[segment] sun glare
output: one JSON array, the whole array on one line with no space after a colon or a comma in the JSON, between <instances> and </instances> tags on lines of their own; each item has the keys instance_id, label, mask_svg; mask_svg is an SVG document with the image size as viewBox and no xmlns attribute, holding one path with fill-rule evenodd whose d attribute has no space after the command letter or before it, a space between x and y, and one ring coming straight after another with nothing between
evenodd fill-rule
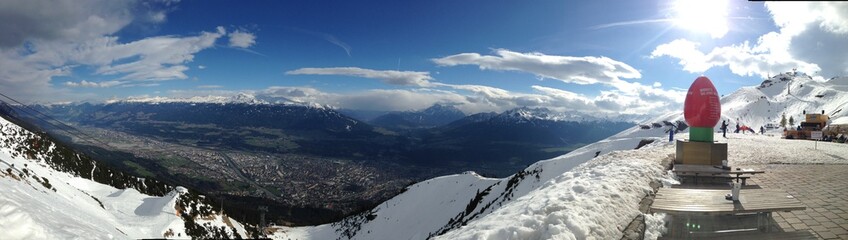
<instances>
[{"instance_id":1,"label":"sun glare","mask_svg":"<svg viewBox=\"0 0 848 240\"><path fill-rule=\"evenodd\" d=\"M701 33L708 33L714 38L722 38L728 31L728 24L727 20L728 12L728 2L725 0L699 1L693 0L679 0L674 3L673 8L674 13L673 18L673 23L679 27L691 31Z\"/></svg>"}]
</instances>

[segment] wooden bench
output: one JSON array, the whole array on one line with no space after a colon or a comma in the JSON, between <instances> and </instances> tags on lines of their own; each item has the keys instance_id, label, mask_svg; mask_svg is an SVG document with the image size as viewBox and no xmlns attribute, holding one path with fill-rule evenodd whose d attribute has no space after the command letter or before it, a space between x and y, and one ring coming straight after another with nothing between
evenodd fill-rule
<instances>
[{"instance_id":1,"label":"wooden bench","mask_svg":"<svg viewBox=\"0 0 848 240\"><path fill-rule=\"evenodd\" d=\"M735 180L740 181L743 186L747 185L747 179L751 178L754 175L747 175L741 174L737 175L725 174L704 174L689 172L690 173L685 173L675 174L679 177L686 178L690 178L694 179L694 183L698 185L698 179L703 178L717 179L726 180Z\"/></svg>"},{"instance_id":2,"label":"wooden bench","mask_svg":"<svg viewBox=\"0 0 848 240\"><path fill-rule=\"evenodd\" d=\"M712 233L701 233L693 235L686 239L717 239L721 240L725 239L732 240L740 239L753 240L814 240L818 239L815 234L808 231L780 232L770 232L766 233L745 231L746 232L734 232ZM664 236L657 239L675 239L677 238L667 237Z\"/></svg>"},{"instance_id":3,"label":"wooden bench","mask_svg":"<svg viewBox=\"0 0 848 240\"><path fill-rule=\"evenodd\" d=\"M695 230L688 228L689 221L698 218L745 217L751 224L756 223L753 229L758 229L766 232L770 231L773 225L771 216L771 212L802 210L807 208L799 200L781 190L756 189L741 189L739 201L732 201L724 198L731 190L664 188L660 188L657 193L650 208L651 212L660 212L672 215L670 230L672 237L690 237L694 231L701 231L699 227ZM736 224L729 226L737 230L743 224ZM728 229L710 228L712 232Z\"/></svg>"},{"instance_id":4,"label":"wooden bench","mask_svg":"<svg viewBox=\"0 0 848 240\"><path fill-rule=\"evenodd\" d=\"M735 179L745 185L748 178L750 178L755 174L765 173L761 170L736 168L726 169L719 168L711 165L674 164L672 171L678 176L693 178L696 184L699 178L718 178Z\"/></svg>"}]
</instances>

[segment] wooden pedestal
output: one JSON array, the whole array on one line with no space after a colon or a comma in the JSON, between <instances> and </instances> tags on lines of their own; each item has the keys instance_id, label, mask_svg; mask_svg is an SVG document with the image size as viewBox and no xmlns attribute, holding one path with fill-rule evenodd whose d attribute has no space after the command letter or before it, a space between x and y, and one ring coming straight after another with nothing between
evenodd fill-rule
<instances>
[{"instance_id":1,"label":"wooden pedestal","mask_svg":"<svg viewBox=\"0 0 848 240\"><path fill-rule=\"evenodd\" d=\"M721 165L723 160L727 160L727 143L695 142L691 142L687 140L677 140L676 145L676 151L675 164L715 165Z\"/></svg>"}]
</instances>

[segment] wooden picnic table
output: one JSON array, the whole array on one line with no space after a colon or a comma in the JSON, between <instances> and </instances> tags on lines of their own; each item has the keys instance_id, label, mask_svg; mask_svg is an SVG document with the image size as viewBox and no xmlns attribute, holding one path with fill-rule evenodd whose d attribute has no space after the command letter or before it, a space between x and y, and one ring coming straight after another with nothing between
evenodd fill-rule
<instances>
[{"instance_id":1,"label":"wooden picnic table","mask_svg":"<svg viewBox=\"0 0 848 240\"><path fill-rule=\"evenodd\" d=\"M696 182L698 177L724 177L735 178L739 183L741 181L744 186L748 177L742 175L751 175L765 173L765 171L746 168L739 168L723 169L715 166L709 165L680 164L679 164L675 164L672 171L679 176L689 177L690 176L695 177Z\"/></svg>"},{"instance_id":2,"label":"wooden picnic table","mask_svg":"<svg viewBox=\"0 0 848 240\"><path fill-rule=\"evenodd\" d=\"M699 189L660 188L657 193L653 203L650 208L652 212L661 212L686 218L695 217L709 215L715 216L724 215L756 214L757 224L757 229L763 230L767 232L771 229L771 212L802 210L806 209L805 205L792 196L781 190L755 189L741 189L739 201L726 200L725 195L731 192L729 188L725 190ZM677 228L682 229L682 223L676 223Z\"/></svg>"}]
</instances>

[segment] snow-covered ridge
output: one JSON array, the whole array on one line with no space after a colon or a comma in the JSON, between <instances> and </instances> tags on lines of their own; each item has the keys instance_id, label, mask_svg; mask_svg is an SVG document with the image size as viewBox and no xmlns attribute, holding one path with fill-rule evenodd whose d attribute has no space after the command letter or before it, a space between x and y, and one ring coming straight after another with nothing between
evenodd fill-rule
<instances>
[{"instance_id":1,"label":"snow-covered ridge","mask_svg":"<svg viewBox=\"0 0 848 240\"><path fill-rule=\"evenodd\" d=\"M498 121L507 122L523 123L530 122L537 120L550 121L558 122L559 121L581 122L602 121L632 121L644 119L646 116L636 116L624 115L612 116L586 113L575 111L560 112L551 110L547 108L540 108L521 107L505 111L494 118Z\"/></svg>"},{"instance_id":2,"label":"snow-covered ridge","mask_svg":"<svg viewBox=\"0 0 848 240\"><path fill-rule=\"evenodd\" d=\"M779 126L783 113L787 119L794 118L796 126L805 119L804 113L820 113L824 111L832 120L843 121L848 121L848 77L835 77L827 80L817 79L801 73L788 72L779 74L765 80L756 86L743 87L732 93L724 96L720 99L722 112L721 120L726 121L729 126L729 131L735 130L735 125L747 126L755 130L768 125ZM680 112L671 112L647 121L641 122L642 125L650 125L654 123L685 121L681 110ZM714 127L719 132L721 122Z\"/></svg>"},{"instance_id":3,"label":"snow-covered ridge","mask_svg":"<svg viewBox=\"0 0 848 240\"><path fill-rule=\"evenodd\" d=\"M105 101L104 104L125 103L143 103L150 104L173 103L216 104L240 104L261 105L286 105L303 106L315 108L329 108L331 107L316 103L306 102L299 102L284 98L261 95L255 95L247 93L240 93L230 96L213 95L201 96L195 96L183 98L178 97L144 96L130 97L123 99L113 99Z\"/></svg>"},{"instance_id":4,"label":"snow-covered ridge","mask_svg":"<svg viewBox=\"0 0 848 240\"><path fill-rule=\"evenodd\" d=\"M723 120L727 120L729 125L733 126L737 123L756 129L767 124L779 125L782 115L785 114L787 119L791 117L798 123L804 119L804 113L819 113L823 111L833 119L848 116L848 77L838 77L827 80L820 80L803 74L783 73L763 81L760 86L752 87L744 87L721 99Z\"/></svg>"},{"instance_id":5,"label":"snow-covered ridge","mask_svg":"<svg viewBox=\"0 0 848 240\"><path fill-rule=\"evenodd\" d=\"M200 202L197 194L180 187L170 187L153 180L134 177L118 172L54 143L42 135L30 132L0 116L0 197L0 227L3 239L126 239L171 237L175 238L200 237L247 236L246 228L239 223L214 212L208 204ZM161 193L161 197L150 193Z\"/></svg>"}]
</instances>

